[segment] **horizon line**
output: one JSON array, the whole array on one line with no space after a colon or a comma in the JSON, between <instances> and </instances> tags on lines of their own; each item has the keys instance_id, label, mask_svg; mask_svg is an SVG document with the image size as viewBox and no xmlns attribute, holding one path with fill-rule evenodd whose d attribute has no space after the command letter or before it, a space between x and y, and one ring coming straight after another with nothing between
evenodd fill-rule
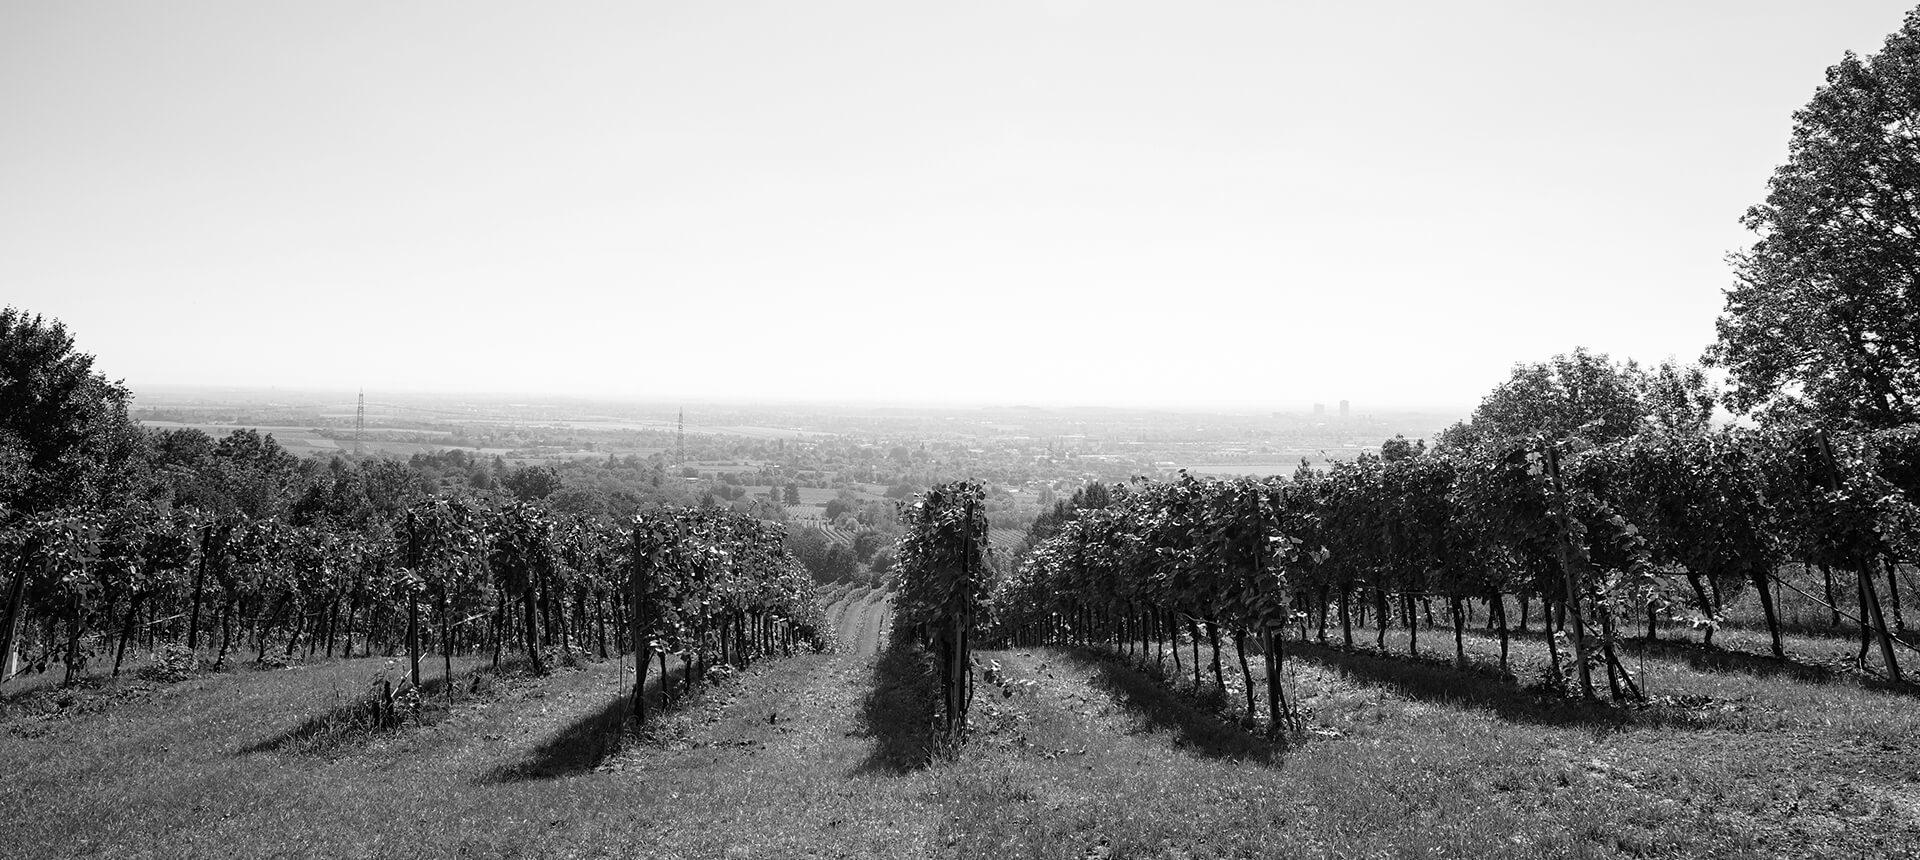
<instances>
[{"instance_id":1,"label":"horizon line","mask_svg":"<svg viewBox=\"0 0 1920 860\"><path fill-rule=\"evenodd\" d=\"M1315 414L1314 405L1325 406L1325 416L1337 419L1337 400L1276 398L1272 401L1179 401L1083 402L966 397L949 400L818 396L814 397L722 395L632 394L585 394L574 392L514 390L391 388L320 385L264 385L161 382L137 383L120 381L137 398L140 390L254 393L292 393L316 395L340 395L351 401L360 392L398 396L509 398L596 403L647 405L689 404L714 406L899 408L968 411L1002 409L1091 410L1219 414ZM1379 402L1350 407L1349 418L1374 414L1437 413L1466 415L1478 404Z\"/></svg>"}]
</instances>

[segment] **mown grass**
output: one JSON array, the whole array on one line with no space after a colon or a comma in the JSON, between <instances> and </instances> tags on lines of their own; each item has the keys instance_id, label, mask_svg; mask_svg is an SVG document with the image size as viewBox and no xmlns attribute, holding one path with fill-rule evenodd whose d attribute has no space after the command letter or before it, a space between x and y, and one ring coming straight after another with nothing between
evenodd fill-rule
<instances>
[{"instance_id":1,"label":"mown grass","mask_svg":"<svg viewBox=\"0 0 1920 860\"><path fill-rule=\"evenodd\" d=\"M1312 728L1283 744L1257 737L1119 658L1039 650L998 656L1042 678L1038 706L1023 707L1004 731L1016 733L1011 750L1050 750L1059 755L1000 779L971 779L954 791L980 825L954 831L973 856L1065 856L1064 844L1125 856L1909 856L1920 843L1914 750L1920 723L1904 698L1871 690L1773 681L1755 690L1748 675L1714 689L1743 697L1684 715L1628 712L1537 695L1491 676L1457 670L1442 662L1320 649L1293 662L1289 682Z\"/></svg>"},{"instance_id":2,"label":"mown grass","mask_svg":"<svg viewBox=\"0 0 1920 860\"><path fill-rule=\"evenodd\" d=\"M1629 644L1629 657L1666 705L1643 709L1584 704L1526 689L1546 655L1538 635L1513 642L1517 684L1491 669L1498 645L1478 634L1469 643L1474 668L1455 669L1449 633L1421 631L1422 658L1406 658L1404 632L1389 634L1387 654L1290 642L1286 684L1306 729L1276 741L1237 720L1238 692L1186 691L1187 680L1103 654L1026 648L979 655L1002 663L1005 685L979 684L968 741L952 750L931 731L932 675L912 652L809 654L757 664L731 683L662 713L646 736L623 735L626 669L617 661L504 682L488 695L457 700L439 720L355 738L318 755L287 738L362 690L383 660L352 660L286 670L199 677L67 718L0 721L0 814L9 824L0 855L27 857L533 856L622 857L1912 857L1920 843L1920 698L1865 685L1857 675L1782 669L1747 651L1717 655L1683 643ZM874 642L883 598L836 599L841 638ZM1795 653L1823 653L1832 643L1807 641Z\"/></svg>"},{"instance_id":3,"label":"mown grass","mask_svg":"<svg viewBox=\"0 0 1920 860\"><path fill-rule=\"evenodd\" d=\"M934 705L940 694L936 671L926 652L904 643L897 642L873 660L873 688L863 700L860 715L862 734L873 739L872 750L858 771L902 774L929 767L952 749L935 730Z\"/></svg>"}]
</instances>

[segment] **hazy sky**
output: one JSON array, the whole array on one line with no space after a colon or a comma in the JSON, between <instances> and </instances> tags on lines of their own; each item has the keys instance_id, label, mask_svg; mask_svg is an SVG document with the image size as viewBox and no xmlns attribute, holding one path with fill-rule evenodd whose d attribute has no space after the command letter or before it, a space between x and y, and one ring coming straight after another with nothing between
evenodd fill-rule
<instances>
[{"instance_id":1,"label":"hazy sky","mask_svg":"<svg viewBox=\"0 0 1920 860\"><path fill-rule=\"evenodd\" d=\"M1751 241L1736 221L1784 156L1791 118L1843 51L1876 52L1909 6L1883 0L1660 2L875 2L477 3L0 2L0 301L64 319L105 373L130 382L546 392L627 396L1138 405L1470 404L1518 362L1585 345L1623 357L1693 359L1712 338L1730 252Z\"/></svg>"}]
</instances>

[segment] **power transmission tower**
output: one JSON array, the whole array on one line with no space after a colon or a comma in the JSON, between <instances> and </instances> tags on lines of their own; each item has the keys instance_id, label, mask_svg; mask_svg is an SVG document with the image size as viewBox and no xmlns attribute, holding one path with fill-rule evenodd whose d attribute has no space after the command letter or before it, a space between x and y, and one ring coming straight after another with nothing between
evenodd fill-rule
<instances>
[{"instance_id":1,"label":"power transmission tower","mask_svg":"<svg viewBox=\"0 0 1920 860\"><path fill-rule=\"evenodd\" d=\"M679 463L683 468L686 464L685 437L684 433L685 425L685 419L684 408L679 410L677 430L677 440Z\"/></svg>"},{"instance_id":2,"label":"power transmission tower","mask_svg":"<svg viewBox=\"0 0 1920 860\"><path fill-rule=\"evenodd\" d=\"M357 401L354 434L354 452L357 456L363 453L362 446L365 422L365 409L364 390L360 390Z\"/></svg>"}]
</instances>

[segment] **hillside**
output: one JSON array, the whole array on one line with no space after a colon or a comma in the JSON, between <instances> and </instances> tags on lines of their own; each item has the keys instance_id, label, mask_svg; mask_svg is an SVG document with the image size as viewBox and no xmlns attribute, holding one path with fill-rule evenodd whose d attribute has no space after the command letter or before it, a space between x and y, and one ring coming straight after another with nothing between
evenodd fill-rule
<instances>
[{"instance_id":1,"label":"hillside","mask_svg":"<svg viewBox=\"0 0 1920 860\"><path fill-rule=\"evenodd\" d=\"M1785 671L1755 654L1761 637L1727 635L1735 649L1719 657L1679 643L1640 649L1652 689L1698 691L1688 704L1639 712L1581 711L1437 663L1303 645L1290 682L1312 721L1308 732L1274 745L1227 723L1141 666L1087 652L1031 649L979 653L1001 684L982 681L969 744L949 754L925 730L926 681L909 658L880 652L888 595L852 587L827 598L841 650L762 662L669 716L653 734L613 742L602 731L622 715L620 661L502 679L436 724L328 743L289 740L306 721L350 698L383 663L379 657L207 676L169 686L130 681L62 699L44 690L9 693L0 727L1 813L11 828L0 855L15 857L319 856L836 857L1891 856L1920 844L1920 713L1911 694L1871 689L1845 675ZM1795 637L1796 652L1845 650L1844 641ZM1522 664L1543 659L1536 639L1516 649Z\"/></svg>"}]
</instances>

